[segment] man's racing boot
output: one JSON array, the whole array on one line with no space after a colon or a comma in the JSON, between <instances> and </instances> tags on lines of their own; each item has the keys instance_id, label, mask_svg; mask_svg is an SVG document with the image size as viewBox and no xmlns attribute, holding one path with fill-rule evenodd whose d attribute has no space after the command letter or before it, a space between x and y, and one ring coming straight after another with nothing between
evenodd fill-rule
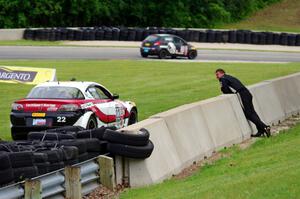
<instances>
[{"instance_id":1,"label":"man's racing boot","mask_svg":"<svg viewBox=\"0 0 300 199\"><path fill-rule=\"evenodd\" d=\"M269 126L265 127L265 132L264 132L268 138L269 137L271 136L271 128L272 127Z\"/></svg>"},{"instance_id":2,"label":"man's racing boot","mask_svg":"<svg viewBox=\"0 0 300 199\"><path fill-rule=\"evenodd\" d=\"M264 133L262 132L257 132L256 134L252 134L251 137L259 137L263 136Z\"/></svg>"}]
</instances>

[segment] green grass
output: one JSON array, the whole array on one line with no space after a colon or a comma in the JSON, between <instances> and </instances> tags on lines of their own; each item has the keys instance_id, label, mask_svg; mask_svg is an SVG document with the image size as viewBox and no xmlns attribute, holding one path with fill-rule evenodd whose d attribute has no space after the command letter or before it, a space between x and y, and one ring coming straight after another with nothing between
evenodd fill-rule
<instances>
[{"instance_id":1,"label":"green grass","mask_svg":"<svg viewBox=\"0 0 300 199\"><path fill-rule=\"evenodd\" d=\"M255 14L247 19L237 23L229 24L225 25L219 28L232 29L265 30L270 31L289 32L293 32L300 33L300 0L283 0L282 2L276 3L272 5L267 7L264 9L259 11Z\"/></svg>"},{"instance_id":2,"label":"green grass","mask_svg":"<svg viewBox=\"0 0 300 199\"><path fill-rule=\"evenodd\" d=\"M0 40L0 46L59 46L63 45L63 42L61 41L42 41L26 40Z\"/></svg>"},{"instance_id":3,"label":"green grass","mask_svg":"<svg viewBox=\"0 0 300 199\"><path fill-rule=\"evenodd\" d=\"M35 67L52 67L57 69L57 76L59 80L68 80L74 77L78 80L99 82L109 88L112 92L120 94L121 99L128 99L136 102L139 110L139 119L142 120L156 113L161 112L180 105L212 97L220 94L219 85L214 76L215 69L219 67L226 69L229 73L239 77L247 85L256 83L263 80L285 75L300 71L300 63L282 64L264 64L236 63L232 64L226 63L181 63L138 61L121 61L65 60L59 61L37 60L32 61L26 60L0 60L0 65L32 66ZM0 83L1 92L0 95L0 138L10 139L10 124L9 120L10 106L13 101L26 96L29 90L34 86L30 85L12 84Z\"/></svg>"},{"instance_id":4,"label":"green grass","mask_svg":"<svg viewBox=\"0 0 300 199\"><path fill-rule=\"evenodd\" d=\"M275 137L268 139L262 139L253 144L251 147L245 150L241 150L237 147L224 150L220 153L228 153L232 156L221 159L210 165L207 165L195 172L192 176L178 180L174 179L168 180L160 184L139 189L134 189L128 190L121 194L121 199L131 199L135 198L152 199L159 198L163 199L170 198L190 199L194 198L221 199L290 199L295 199L300 197L300 142L300 124L292 129Z\"/></svg>"}]
</instances>

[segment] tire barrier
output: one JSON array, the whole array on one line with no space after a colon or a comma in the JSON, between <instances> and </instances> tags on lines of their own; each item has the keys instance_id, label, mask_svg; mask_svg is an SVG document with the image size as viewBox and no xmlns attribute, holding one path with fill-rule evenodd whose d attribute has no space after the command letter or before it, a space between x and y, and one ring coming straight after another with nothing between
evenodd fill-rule
<instances>
[{"instance_id":1,"label":"tire barrier","mask_svg":"<svg viewBox=\"0 0 300 199\"><path fill-rule=\"evenodd\" d=\"M33 29L25 29L23 38L29 40L46 40L50 41L69 40L91 40L134 41L141 41L151 34L171 34L180 36L187 41L196 42L223 43L238 43L245 44L274 45L300 46L300 34L281 33L269 32L259 32L247 30L226 30L222 31L218 30L201 30L187 29L157 28L155 27L141 28L111 27L104 27L84 28L55 28Z\"/></svg>"},{"instance_id":2,"label":"tire barrier","mask_svg":"<svg viewBox=\"0 0 300 199\"><path fill-rule=\"evenodd\" d=\"M103 154L120 155L127 157L142 159L148 158L151 154L154 148L153 144L149 139L150 133L144 128L137 131L117 131L116 127L103 127L95 129L87 130L79 126L68 126L55 129L50 129L40 132L29 132L27 140L10 142L0 141L0 185L4 185L20 181L50 172L91 159ZM67 37L67 33L63 33Z\"/></svg>"}]
</instances>

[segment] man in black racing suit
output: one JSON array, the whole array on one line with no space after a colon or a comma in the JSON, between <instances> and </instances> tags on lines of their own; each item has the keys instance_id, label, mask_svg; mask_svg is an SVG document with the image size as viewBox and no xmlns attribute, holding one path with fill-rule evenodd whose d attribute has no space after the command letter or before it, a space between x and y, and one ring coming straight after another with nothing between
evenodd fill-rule
<instances>
[{"instance_id":1,"label":"man in black racing suit","mask_svg":"<svg viewBox=\"0 0 300 199\"><path fill-rule=\"evenodd\" d=\"M267 137L270 137L270 126L266 125L259 117L254 108L252 101L253 98L249 90L236 78L232 76L226 74L224 70L222 69L217 69L215 73L216 74L216 78L220 81L221 87L221 91L225 94L232 94L234 93L239 95L242 103L242 107L245 115L247 119L254 123L258 131L256 134L250 136L255 137L259 137L264 135L265 133Z\"/></svg>"}]
</instances>

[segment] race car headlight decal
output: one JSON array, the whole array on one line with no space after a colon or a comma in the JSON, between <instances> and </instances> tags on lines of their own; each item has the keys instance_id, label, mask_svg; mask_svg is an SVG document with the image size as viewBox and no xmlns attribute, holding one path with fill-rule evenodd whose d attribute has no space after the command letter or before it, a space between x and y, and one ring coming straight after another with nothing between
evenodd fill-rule
<instances>
[{"instance_id":1,"label":"race car headlight decal","mask_svg":"<svg viewBox=\"0 0 300 199\"><path fill-rule=\"evenodd\" d=\"M79 108L80 107L76 104L64 104L63 106L62 104L58 110L59 111L77 111Z\"/></svg>"},{"instance_id":2,"label":"race car headlight decal","mask_svg":"<svg viewBox=\"0 0 300 199\"><path fill-rule=\"evenodd\" d=\"M19 111L23 110L23 105L22 104L14 103L12 105L12 110Z\"/></svg>"}]
</instances>

